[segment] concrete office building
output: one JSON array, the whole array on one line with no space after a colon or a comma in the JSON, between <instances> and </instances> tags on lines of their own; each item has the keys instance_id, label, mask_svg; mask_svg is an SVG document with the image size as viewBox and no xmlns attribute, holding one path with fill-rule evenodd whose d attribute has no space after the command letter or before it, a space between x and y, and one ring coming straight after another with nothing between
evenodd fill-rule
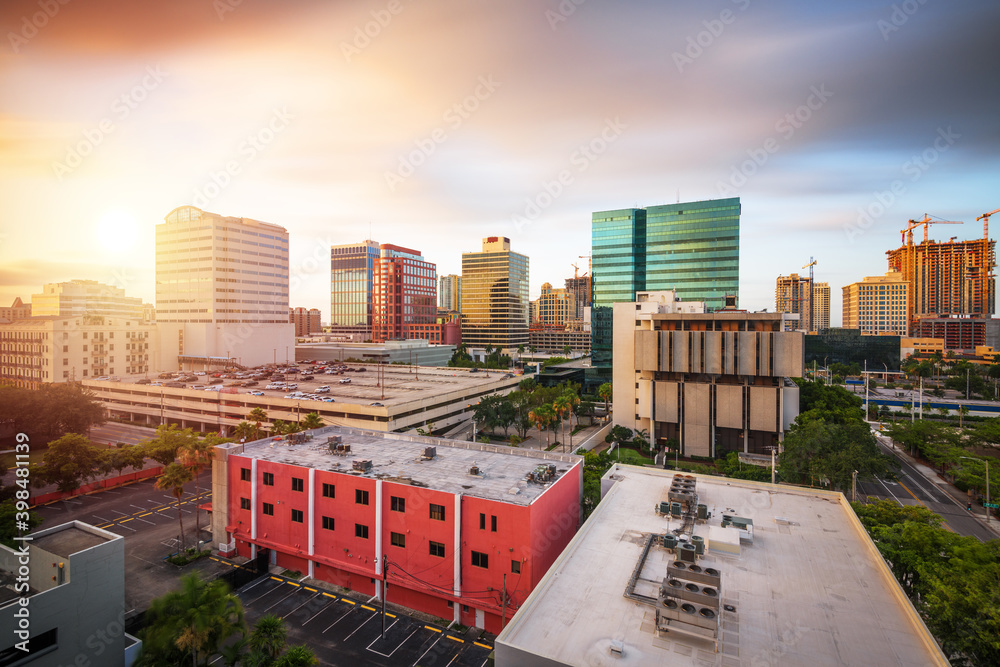
<instances>
[{"instance_id":1,"label":"concrete office building","mask_svg":"<svg viewBox=\"0 0 1000 667\"><path fill-rule=\"evenodd\" d=\"M812 283L810 278L794 273L789 276L778 276L776 283L776 312L800 315L800 325L803 330L817 332L829 328L830 318L830 291L829 284L824 282Z\"/></svg>"},{"instance_id":2,"label":"concrete office building","mask_svg":"<svg viewBox=\"0 0 1000 667\"><path fill-rule=\"evenodd\" d=\"M423 339L433 343L442 343L442 328L437 322L437 309L435 302L437 282L436 265L425 260L419 251L390 244L381 244L373 268L373 325L372 340L376 342L391 340Z\"/></svg>"},{"instance_id":3,"label":"concrete office building","mask_svg":"<svg viewBox=\"0 0 1000 667\"><path fill-rule=\"evenodd\" d=\"M331 247L331 308L330 331L336 334L360 334L367 339L371 339L373 323L374 266L379 254L378 242L366 240L362 242L340 245Z\"/></svg>"},{"instance_id":4,"label":"concrete office building","mask_svg":"<svg viewBox=\"0 0 1000 667\"><path fill-rule=\"evenodd\" d=\"M529 294L529 259L524 255L511 251L509 238L503 237L489 237L483 239L481 252L462 253L462 340L475 353L491 346L509 354L522 345L527 345L530 309Z\"/></svg>"},{"instance_id":5,"label":"concrete office building","mask_svg":"<svg viewBox=\"0 0 1000 667\"><path fill-rule=\"evenodd\" d=\"M136 661L142 643L125 632L124 537L78 521L74 521L31 533L31 541L20 542L28 547L28 559L22 559L19 552L0 544L0 570L11 582L20 570L27 569L29 590L18 594L8 587L0 603L0 628L4 641L0 646L0 659L6 665L99 665L113 667L126 667ZM19 619L16 615L21 608L27 610L31 638L27 643L28 653L16 648ZM21 595L28 599L27 607L20 605Z\"/></svg>"},{"instance_id":6,"label":"concrete office building","mask_svg":"<svg viewBox=\"0 0 1000 667\"><path fill-rule=\"evenodd\" d=\"M66 282L45 284L42 293L32 295L31 313L35 316L57 316L100 315L133 320L152 319L152 306L135 297L127 297L123 289L91 280L74 280Z\"/></svg>"},{"instance_id":7,"label":"concrete office building","mask_svg":"<svg viewBox=\"0 0 1000 667\"><path fill-rule=\"evenodd\" d=\"M585 275L565 279L565 287L566 291L572 293L574 297L574 306L572 319L582 320L584 317L584 311L591 306L591 300L590 289L591 281L590 276Z\"/></svg>"},{"instance_id":8,"label":"concrete office building","mask_svg":"<svg viewBox=\"0 0 1000 667\"><path fill-rule=\"evenodd\" d=\"M454 274L439 277L438 308L441 309L451 311L461 312L462 304L462 277Z\"/></svg>"},{"instance_id":9,"label":"concrete office building","mask_svg":"<svg viewBox=\"0 0 1000 667\"><path fill-rule=\"evenodd\" d=\"M886 562L841 493L699 475L676 476L665 470L620 465L612 467L601 481L603 500L494 642L497 667L664 665L683 667L758 665L931 665L946 667L949 663L895 579Z\"/></svg>"},{"instance_id":10,"label":"concrete office building","mask_svg":"<svg viewBox=\"0 0 1000 667\"><path fill-rule=\"evenodd\" d=\"M578 456L339 427L328 427L290 436L275 444L271 439L218 446L213 468L213 540L224 546L224 552L254 558L264 549L275 565L302 573L306 577L381 598L384 556L388 557L388 602L496 633L505 620L505 610L524 601L575 533L579 522L583 459Z\"/></svg>"},{"instance_id":11,"label":"concrete office building","mask_svg":"<svg viewBox=\"0 0 1000 667\"><path fill-rule=\"evenodd\" d=\"M294 326L294 332L296 337L303 337L315 333L320 333L322 329L321 322L321 311L318 309L308 309L301 307L289 308L289 320Z\"/></svg>"},{"instance_id":12,"label":"concrete office building","mask_svg":"<svg viewBox=\"0 0 1000 667\"><path fill-rule=\"evenodd\" d=\"M679 440L683 456L715 457L724 451L767 453L770 447L778 445L798 413L799 389L790 378L803 376L803 332L784 330L782 321L788 314L732 311L704 312L704 304L680 301L673 292L640 292L636 302L614 304L615 365L613 379L614 423L636 430L647 429L651 442L663 446L672 438Z\"/></svg>"},{"instance_id":13,"label":"concrete office building","mask_svg":"<svg viewBox=\"0 0 1000 667\"><path fill-rule=\"evenodd\" d=\"M968 354L974 353L976 348L982 346L989 346L1000 350L1000 320L991 318L973 317L924 317L917 320L913 332L913 336L941 339L945 351L953 351Z\"/></svg>"},{"instance_id":14,"label":"concrete office building","mask_svg":"<svg viewBox=\"0 0 1000 667\"><path fill-rule=\"evenodd\" d=\"M576 295L564 288L553 288L551 284L546 282L542 284L539 298L533 304L533 316L532 327L565 327L568 322L575 319Z\"/></svg>"},{"instance_id":15,"label":"concrete office building","mask_svg":"<svg viewBox=\"0 0 1000 667\"><path fill-rule=\"evenodd\" d=\"M161 345L158 327L152 322L91 315L72 317L34 317L0 325L0 380L18 386L35 388L44 383L79 381L104 376L146 373L176 368L177 348Z\"/></svg>"},{"instance_id":16,"label":"concrete office building","mask_svg":"<svg viewBox=\"0 0 1000 667\"><path fill-rule=\"evenodd\" d=\"M909 321L907 310L909 283L901 273L891 271L882 276L866 277L861 281L843 287L843 327L855 329L874 334L885 332L906 336L909 331Z\"/></svg>"},{"instance_id":17,"label":"concrete office building","mask_svg":"<svg viewBox=\"0 0 1000 667\"><path fill-rule=\"evenodd\" d=\"M294 327L289 321L289 295L288 232L280 226L240 217L225 217L190 206L181 206L170 212L156 229L156 313L162 343L178 349L178 363L187 368L233 365L251 366L272 362L280 349L294 345Z\"/></svg>"},{"instance_id":18,"label":"concrete office building","mask_svg":"<svg viewBox=\"0 0 1000 667\"><path fill-rule=\"evenodd\" d=\"M686 299L704 302L708 311L723 308L727 296L739 298L739 241L741 205L738 197L649 207L644 209L626 209L596 212L592 216L592 239L593 321L592 352L594 367L610 368L612 360L612 307L614 303L633 302L638 291L674 290Z\"/></svg>"},{"instance_id":19,"label":"concrete office building","mask_svg":"<svg viewBox=\"0 0 1000 667\"><path fill-rule=\"evenodd\" d=\"M31 317L32 313L31 304L24 304L20 297L16 297L12 303L11 307L4 307L0 308L0 322L10 322L21 319Z\"/></svg>"}]
</instances>

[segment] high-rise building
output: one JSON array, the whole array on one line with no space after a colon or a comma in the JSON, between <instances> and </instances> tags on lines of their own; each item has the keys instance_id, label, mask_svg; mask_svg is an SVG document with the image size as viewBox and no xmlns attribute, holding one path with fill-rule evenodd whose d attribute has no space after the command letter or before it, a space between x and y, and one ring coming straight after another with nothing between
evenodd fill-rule
<instances>
[{"instance_id":1,"label":"high-rise building","mask_svg":"<svg viewBox=\"0 0 1000 667\"><path fill-rule=\"evenodd\" d=\"M572 278L565 279L565 289L574 295L574 305L572 319L583 320L584 316L584 309L591 306L590 284L590 276L585 275Z\"/></svg>"},{"instance_id":2,"label":"high-rise building","mask_svg":"<svg viewBox=\"0 0 1000 667\"><path fill-rule=\"evenodd\" d=\"M564 327L569 320L574 319L576 300L576 295L563 288L553 288L551 284L546 282L541 285L541 294L534 304L535 317L533 325L544 327Z\"/></svg>"},{"instance_id":3,"label":"high-rise building","mask_svg":"<svg viewBox=\"0 0 1000 667\"><path fill-rule=\"evenodd\" d=\"M861 281L843 287L843 327L857 329L869 333L889 332L904 336L908 335L909 323L907 312L907 303L909 283L900 272L889 272L882 276L866 277Z\"/></svg>"},{"instance_id":4,"label":"high-rise building","mask_svg":"<svg viewBox=\"0 0 1000 667\"><path fill-rule=\"evenodd\" d=\"M462 288L462 277L454 274L439 277L438 307L445 310L461 312L462 302L461 296Z\"/></svg>"},{"instance_id":5,"label":"high-rise building","mask_svg":"<svg viewBox=\"0 0 1000 667\"><path fill-rule=\"evenodd\" d=\"M800 328L806 331L819 331L829 328L830 291L828 283L816 283L812 286L810 278L794 273L789 276L778 276L776 283L776 312L795 314L800 314Z\"/></svg>"},{"instance_id":6,"label":"high-rise building","mask_svg":"<svg viewBox=\"0 0 1000 667\"><path fill-rule=\"evenodd\" d=\"M139 320L143 319L149 306L137 297L126 297L124 289L91 280L73 280L65 282L44 284L42 293L32 295L31 313L35 316L72 316L88 314Z\"/></svg>"},{"instance_id":7,"label":"high-rise building","mask_svg":"<svg viewBox=\"0 0 1000 667\"><path fill-rule=\"evenodd\" d=\"M911 328L916 326L916 321L927 317L936 318L957 316L990 317L995 311L995 284L993 273L995 266L995 242L987 237L970 241L950 241L940 243L929 239L917 245L909 243L887 253L889 270L899 272L909 284L908 318Z\"/></svg>"},{"instance_id":8,"label":"high-rise building","mask_svg":"<svg viewBox=\"0 0 1000 667\"><path fill-rule=\"evenodd\" d=\"M288 234L284 227L247 218L225 217L190 206L181 206L170 212L156 229L156 317L161 330L161 344L168 348L175 345L179 351L178 362L186 367L241 365L247 366L273 362L283 348L294 353L294 327L289 321L289 266Z\"/></svg>"},{"instance_id":9,"label":"high-rise building","mask_svg":"<svg viewBox=\"0 0 1000 667\"><path fill-rule=\"evenodd\" d=\"M437 309L435 303L437 282L436 265L425 260L419 251L390 244L381 244L379 248L379 255L374 264L373 332L372 337L375 342L397 339L424 339L434 343L441 343L441 326L437 322Z\"/></svg>"},{"instance_id":10,"label":"high-rise building","mask_svg":"<svg viewBox=\"0 0 1000 667\"><path fill-rule=\"evenodd\" d=\"M379 244L370 240L331 247L331 315L330 324L332 333L358 334L371 338L373 325L374 266L379 254Z\"/></svg>"},{"instance_id":11,"label":"high-rise building","mask_svg":"<svg viewBox=\"0 0 1000 667\"><path fill-rule=\"evenodd\" d=\"M650 290L676 290L685 299L704 302L709 311L724 308L726 296L738 297L739 281L739 222L741 207L739 197L649 207L595 212L592 216L592 299L592 362L594 366L607 368L611 363L612 323L612 304L634 302L636 292Z\"/></svg>"},{"instance_id":12,"label":"high-rise building","mask_svg":"<svg viewBox=\"0 0 1000 667\"><path fill-rule=\"evenodd\" d=\"M490 346L510 352L528 343L529 313L529 257L510 250L510 240L505 237L488 237L483 240L481 252L462 253L462 342L471 348L483 349Z\"/></svg>"},{"instance_id":13,"label":"high-rise building","mask_svg":"<svg viewBox=\"0 0 1000 667\"><path fill-rule=\"evenodd\" d=\"M295 326L295 337L307 336L313 333L317 333L322 330L321 323L321 311L318 309L308 309L301 307L298 307L289 309L289 321Z\"/></svg>"}]
</instances>

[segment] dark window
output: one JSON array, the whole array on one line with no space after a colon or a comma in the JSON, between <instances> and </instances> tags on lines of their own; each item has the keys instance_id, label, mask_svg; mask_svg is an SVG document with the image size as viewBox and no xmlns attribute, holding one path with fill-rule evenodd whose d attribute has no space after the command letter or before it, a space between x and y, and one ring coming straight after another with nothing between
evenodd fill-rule
<instances>
[{"instance_id":1,"label":"dark window","mask_svg":"<svg viewBox=\"0 0 1000 667\"><path fill-rule=\"evenodd\" d=\"M241 468L240 477L241 481L251 481L251 468Z\"/></svg>"},{"instance_id":2,"label":"dark window","mask_svg":"<svg viewBox=\"0 0 1000 667\"><path fill-rule=\"evenodd\" d=\"M363 505L369 505L369 492L365 490L356 489L356 504Z\"/></svg>"},{"instance_id":3,"label":"dark window","mask_svg":"<svg viewBox=\"0 0 1000 667\"><path fill-rule=\"evenodd\" d=\"M391 510L398 512L405 512L405 498L399 497L391 496L390 500L391 502Z\"/></svg>"},{"instance_id":4,"label":"dark window","mask_svg":"<svg viewBox=\"0 0 1000 667\"><path fill-rule=\"evenodd\" d=\"M291 509L291 521L299 523L303 523L303 510Z\"/></svg>"},{"instance_id":5,"label":"dark window","mask_svg":"<svg viewBox=\"0 0 1000 667\"><path fill-rule=\"evenodd\" d=\"M292 491L296 491L301 492L304 490L304 478L296 478L292 477Z\"/></svg>"},{"instance_id":6,"label":"dark window","mask_svg":"<svg viewBox=\"0 0 1000 667\"><path fill-rule=\"evenodd\" d=\"M405 535L400 533L390 532L390 542L392 546L401 547L405 548Z\"/></svg>"},{"instance_id":7,"label":"dark window","mask_svg":"<svg viewBox=\"0 0 1000 667\"><path fill-rule=\"evenodd\" d=\"M334 530L335 521L333 517L323 516L322 519L322 528L328 530Z\"/></svg>"},{"instance_id":8,"label":"dark window","mask_svg":"<svg viewBox=\"0 0 1000 667\"><path fill-rule=\"evenodd\" d=\"M368 526L360 524L355 524L355 536L361 538L368 539Z\"/></svg>"},{"instance_id":9,"label":"dark window","mask_svg":"<svg viewBox=\"0 0 1000 667\"><path fill-rule=\"evenodd\" d=\"M488 554L483 553L475 551L471 551L472 559L472 565L477 567L488 568Z\"/></svg>"},{"instance_id":10,"label":"dark window","mask_svg":"<svg viewBox=\"0 0 1000 667\"><path fill-rule=\"evenodd\" d=\"M484 513L480 513L479 522L479 527L481 530L486 528L486 516Z\"/></svg>"},{"instance_id":11,"label":"dark window","mask_svg":"<svg viewBox=\"0 0 1000 667\"><path fill-rule=\"evenodd\" d=\"M264 515L273 516L274 512L274 508L273 504L267 503L263 503L263 511L262 509Z\"/></svg>"},{"instance_id":12,"label":"dark window","mask_svg":"<svg viewBox=\"0 0 1000 667\"><path fill-rule=\"evenodd\" d=\"M445 546L443 543L439 543L431 541L429 544L429 552L431 556L445 557Z\"/></svg>"},{"instance_id":13,"label":"dark window","mask_svg":"<svg viewBox=\"0 0 1000 667\"><path fill-rule=\"evenodd\" d=\"M441 505L430 504L430 518L436 520L445 521L445 507Z\"/></svg>"},{"instance_id":14,"label":"dark window","mask_svg":"<svg viewBox=\"0 0 1000 667\"><path fill-rule=\"evenodd\" d=\"M263 485L274 486L274 478L273 473L265 472L263 474Z\"/></svg>"},{"instance_id":15,"label":"dark window","mask_svg":"<svg viewBox=\"0 0 1000 667\"><path fill-rule=\"evenodd\" d=\"M515 574L520 574L521 570L521 562L515 559L511 559L511 572Z\"/></svg>"},{"instance_id":16,"label":"dark window","mask_svg":"<svg viewBox=\"0 0 1000 667\"><path fill-rule=\"evenodd\" d=\"M491 515L491 532L497 532L497 518L495 515Z\"/></svg>"},{"instance_id":17,"label":"dark window","mask_svg":"<svg viewBox=\"0 0 1000 667\"><path fill-rule=\"evenodd\" d=\"M240 497L240 508L243 510L251 510L251 500L248 498L244 498Z\"/></svg>"},{"instance_id":18,"label":"dark window","mask_svg":"<svg viewBox=\"0 0 1000 667\"><path fill-rule=\"evenodd\" d=\"M327 483L323 483L322 488L322 496L329 498L335 498L335 485Z\"/></svg>"}]
</instances>

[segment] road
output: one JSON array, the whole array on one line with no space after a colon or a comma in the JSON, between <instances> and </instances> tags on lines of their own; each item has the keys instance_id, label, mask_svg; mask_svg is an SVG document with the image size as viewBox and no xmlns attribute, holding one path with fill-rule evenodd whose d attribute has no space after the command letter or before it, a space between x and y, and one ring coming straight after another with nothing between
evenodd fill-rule
<instances>
[{"instance_id":1,"label":"road","mask_svg":"<svg viewBox=\"0 0 1000 667\"><path fill-rule=\"evenodd\" d=\"M920 505L941 516L944 524L947 528L961 535L972 535L983 541L997 539L996 535L977 518L969 513L963 505L941 488L938 483L928 479L912 465L896 455L890 444L890 439L883 436L877 436L880 447L900 464L896 481L880 479L868 482L858 482L858 492L870 498L883 498L895 500L902 505Z\"/></svg>"},{"instance_id":2,"label":"road","mask_svg":"<svg viewBox=\"0 0 1000 667\"><path fill-rule=\"evenodd\" d=\"M156 428L152 428L113 422L107 422L101 425L93 427L90 431L89 438L96 444L115 444L119 442L124 442L130 444L137 444L142 441L154 437L156 433Z\"/></svg>"}]
</instances>

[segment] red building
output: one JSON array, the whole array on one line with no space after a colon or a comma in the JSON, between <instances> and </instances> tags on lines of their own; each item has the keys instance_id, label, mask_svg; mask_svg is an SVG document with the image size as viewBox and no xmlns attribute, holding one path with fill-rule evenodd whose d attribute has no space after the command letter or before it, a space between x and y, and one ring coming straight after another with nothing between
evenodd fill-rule
<instances>
[{"instance_id":1,"label":"red building","mask_svg":"<svg viewBox=\"0 0 1000 667\"><path fill-rule=\"evenodd\" d=\"M441 327L436 321L437 274L435 264L425 261L419 251L390 244L382 244L373 269L373 341L378 342L394 339L424 339L435 344L441 344Z\"/></svg>"},{"instance_id":2,"label":"red building","mask_svg":"<svg viewBox=\"0 0 1000 667\"><path fill-rule=\"evenodd\" d=\"M214 538L242 557L255 557L260 549L268 550L272 563L316 579L381 598L383 566L387 561L388 602L498 633L504 616L509 619L578 530L582 483L582 457L493 447L486 445L338 427L328 427L308 432L312 439L297 445L283 440L221 445L216 461L214 507L213 524Z\"/></svg>"},{"instance_id":3,"label":"red building","mask_svg":"<svg viewBox=\"0 0 1000 667\"><path fill-rule=\"evenodd\" d=\"M295 337L307 336L313 333L321 332L321 312L317 309L308 309L299 307L289 309L290 323L295 324Z\"/></svg>"}]
</instances>

